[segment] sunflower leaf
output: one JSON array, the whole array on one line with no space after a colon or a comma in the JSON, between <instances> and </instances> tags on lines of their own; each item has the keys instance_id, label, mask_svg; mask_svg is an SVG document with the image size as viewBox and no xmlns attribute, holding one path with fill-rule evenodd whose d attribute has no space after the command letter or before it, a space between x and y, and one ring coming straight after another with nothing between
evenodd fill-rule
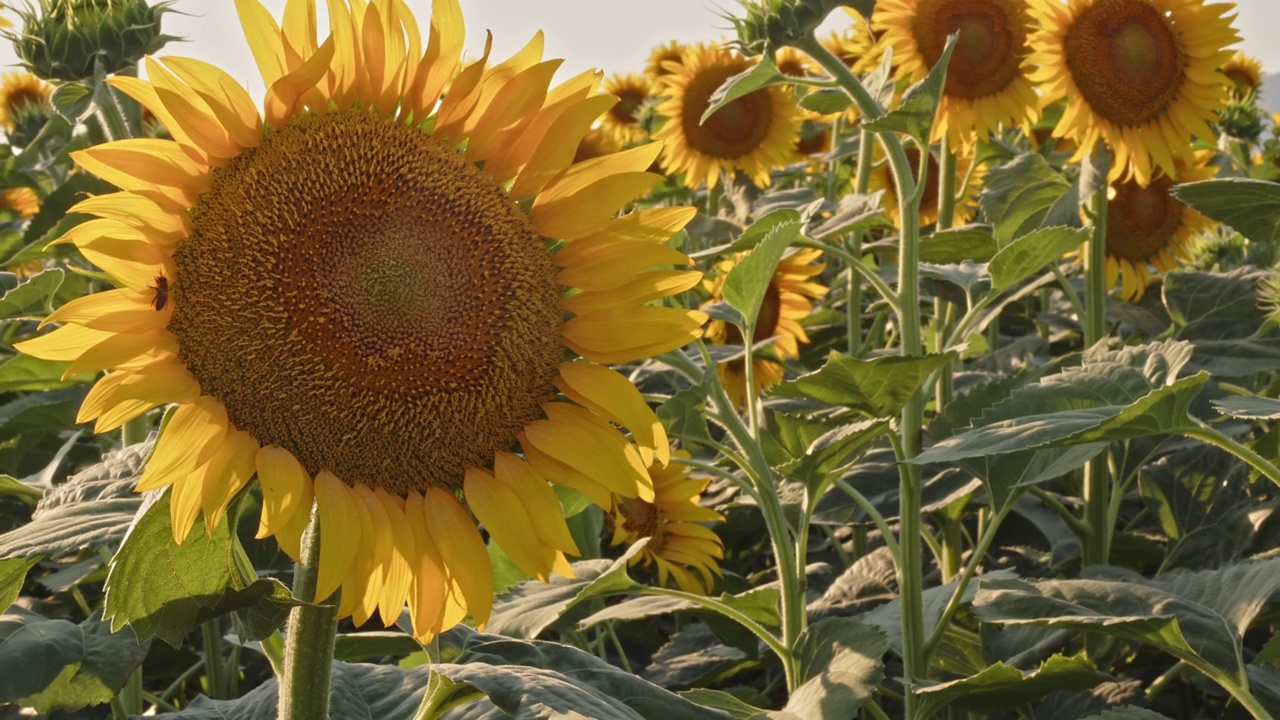
<instances>
[{"instance_id":1,"label":"sunflower leaf","mask_svg":"<svg viewBox=\"0 0 1280 720\"><path fill-rule=\"evenodd\" d=\"M229 521L221 522L210 535L201 527L193 528L181 545L174 542L170 520L170 492L150 493L110 565L105 587L104 614L116 630L128 624L141 638L159 637L173 647L179 647L183 637L202 622L235 611L262 605L288 606L296 603L278 580L266 579L248 582L237 567Z\"/></svg>"},{"instance_id":2,"label":"sunflower leaf","mask_svg":"<svg viewBox=\"0 0 1280 720\"><path fill-rule=\"evenodd\" d=\"M55 268L41 272L29 278L16 287L6 292L0 300L0 320L41 319L50 313L53 298L66 275L63 270Z\"/></svg>"},{"instance_id":3,"label":"sunflower leaf","mask_svg":"<svg viewBox=\"0 0 1280 720\"><path fill-rule=\"evenodd\" d=\"M761 218L745 230L740 242L748 237L760 238L750 253L734 266L727 276L722 286L723 299L742 314L745 324L753 326L776 269L787 247L799 237L802 221L799 213L794 210L786 209L775 211Z\"/></svg>"},{"instance_id":4,"label":"sunflower leaf","mask_svg":"<svg viewBox=\"0 0 1280 720\"><path fill-rule=\"evenodd\" d=\"M905 93L899 107L883 116L864 123L863 127L874 132L896 132L908 134L922 146L927 146L927 139L933 127L945 84L947 68L959 34L954 32L948 38L941 54L925 79L909 88Z\"/></svg>"},{"instance_id":5,"label":"sunflower leaf","mask_svg":"<svg viewBox=\"0 0 1280 720\"><path fill-rule=\"evenodd\" d=\"M957 680L917 688L916 692L923 696L927 714L932 714L946 707L980 712L998 706L1010 707L1038 701L1050 692L1059 691L1086 690L1094 687L1103 679L1093 664L1083 656L1069 657L1054 655L1044 662L1038 669L1025 673L1020 669L998 661L975 675Z\"/></svg>"},{"instance_id":6,"label":"sunflower leaf","mask_svg":"<svg viewBox=\"0 0 1280 720\"><path fill-rule=\"evenodd\" d=\"M1270 243L1280 239L1280 185L1268 181L1238 178L1225 178L1200 181L1173 186L1170 191L1177 199L1206 216L1230 226L1251 241L1259 243Z\"/></svg>"},{"instance_id":7,"label":"sunflower leaf","mask_svg":"<svg viewBox=\"0 0 1280 720\"><path fill-rule=\"evenodd\" d=\"M847 618L827 618L805 629L797 642L795 651L802 683L791 695L783 711L804 718L831 717L855 717L863 704L871 697L884 675L881 658L889 649L887 638L878 628Z\"/></svg>"},{"instance_id":8,"label":"sunflower leaf","mask_svg":"<svg viewBox=\"0 0 1280 720\"><path fill-rule=\"evenodd\" d=\"M967 225L926 235L920 239L920 262L940 265L957 264L967 260L978 263L989 262L999 249L990 227L983 225Z\"/></svg>"},{"instance_id":9,"label":"sunflower leaf","mask_svg":"<svg viewBox=\"0 0 1280 720\"><path fill-rule=\"evenodd\" d=\"M959 356L954 352L911 358L892 356L862 360L833 351L824 367L778 386L771 391L772 395L791 398L809 398L833 405L843 406L871 418L883 418L897 415L913 392L923 386L933 372L954 361Z\"/></svg>"},{"instance_id":10,"label":"sunflower leaf","mask_svg":"<svg viewBox=\"0 0 1280 720\"><path fill-rule=\"evenodd\" d=\"M626 592L638 584L626 574L627 562L643 549L645 540L632 546L622 557L616 560L586 560L573 563L575 578L551 576L548 583L532 580L515 585L494 601L492 616L487 627L490 631L513 637L534 638L557 622L575 605L590 598Z\"/></svg>"},{"instance_id":11,"label":"sunflower leaf","mask_svg":"<svg viewBox=\"0 0 1280 720\"><path fill-rule=\"evenodd\" d=\"M699 120L699 124L703 124L718 111L731 102L770 85L786 84L793 81L779 71L772 57L766 53L758 63L749 69L727 79L710 97L710 104Z\"/></svg>"},{"instance_id":12,"label":"sunflower leaf","mask_svg":"<svg viewBox=\"0 0 1280 720\"><path fill-rule=\"evenodd\" d=\"M983 212L994 225L993 236L1002 245L1047 224L1078 226L1078 191L1039 154L1030 152L1019 155L1006 164L993 168L987 173L979 200Z\"/></svg>"},{"instance_id":13,"label":"sunflower leaf","mask_svg":"<svg viewBox=\"0 0 1280 720\"><path fill-rule=\"evenodd\" d=\"M0 614L8 609L18 598L28 572L39 561L39 557L25 559L21 558L13 558L0 560Z\"/></svg>"},{"instance_id":14,"label":"sunflower leaf","mask_svg":"<svg viewBox=\"0 0 1280 720\"><path fill-rule=\"evenodd\" d=\"M0 703L19 703L46 712L54 709L73 710L109 702L122 687L146 655L147 649L128 628L114 633L97 613L79 625L63 619L49 619L18 608L0 615L0 667L7 668L0 676Z\"/></svg>"},{"instance_id":15,"label":"sunflower leaf","mask_svg":"<svg viewBox=\"0 0 1280 720\"><path fill-rule=\"evenodd\" d=\"M849 107L852 101L844 91L832 89L825 89L808 94L801 98L799 102L800 107L822 115L830 115L843 112Z\"/></svg>"},{"instance_id":16,"label":"sunflower leaf","mask_svg":"<svg viewBox=\"0 0 1280 720\"><path fill-rule=\"evenodd\" d=\"M1035 230L1014 240L1000 249L991 259L988 267L994 288L998 291L1005 290L1042 269L1066 253L1083 245L1089 239L1090 231L1084 229L1067 227L1050 227Z\"/></svg>"},{"instance_id":17,"label":"sunflower leaf","mask_svg":"<svg viewBox=\"0 0 1280 720\"><path fill-rule=\"evenodd\" d=\"M1225 415L1240 419L1280 420L1280 400L1271 398L1252 396L1233 396L1212 401L1213 406Z\"/></svg>"}]
</instances>

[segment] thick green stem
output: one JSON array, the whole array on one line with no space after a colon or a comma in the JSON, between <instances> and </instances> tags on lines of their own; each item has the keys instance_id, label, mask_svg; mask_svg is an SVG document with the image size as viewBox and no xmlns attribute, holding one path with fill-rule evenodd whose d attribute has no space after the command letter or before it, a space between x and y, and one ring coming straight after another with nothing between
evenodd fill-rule
<instances>
[{"instance_id":1,"label":"thick green stem","mask_svg":"<svg viewBox=\"0 0 1280 720\"><path fill-rule=\"evenodd\" d=\"M1086 349L1092 347L1102 340L1106 332L1105 320L1106 276L1107 189L1105 181L1099 183L1090 200L1093 229L1087 244L1084 266L1086 281L1084 336ZM1110 507L1111 480L1104 453L1089 461L1084 468L1084 523L1090 530L1084 539L1083 558L1086 565L1105 565L1109 561L1112 530Z\"/></svg>"},{"instance_id":2,"label":"thick green stem","mask_svg":"<svg viewBox=\"0 0 1280 720\"><path fill-rule=\"evenodd\" d=\"M862 351L862 300L861 283L857 275L857 268L851 265L846 279L847 285L846 329L848 354L853 357L858 357ZM874 155L870 148L873 141L872 133L861 128L859 132L858 160L854 183L854 194L864 195L868 192ZM845 242L846 250L851 257L861 259L863 234L859 231L850 235Z\"/></svg>"},{"instance_id":3,"label":"thick green stem","mask_svg":"<svg viewBox=\"0 0 1280 720\"><path fill-rule=\"evenodd\" d=\"M1182 434L1206 442L1232 454L1249 465L1274 483L1280 486L1280 469L1249 448L1237 442L1211 426L1197 420L1197 427L1193 429L1183 429Z\"/></svg>"},{"instance_id":4,"label":"thick green stem","mask_svg":"<svg viewBox=\"0 0 1280 720\"><path fill-rule=\"evenodd\" d=\"M336 630L335 609L331 606L308 604L293 608L290 613L285 646L284 674L280 679L278 718L282 720L322 720L329 717L329 691ZM293 593L296 598L306 603L324 599L315 597L320 555L320 531L315 512L303 537L301 562L296 566Z\"/></svg>"},{"instance_id":5,"label":"thick green stem","mask_svg":"<svg viewBox=\"0 0 1280 720\"><path fill-rule=\"evenodd\" d=\"M948 138L944 136L941 143L939 166L938 189L938 217L936 229L942 231L950 229L954 223L956 200L956 155L952 148ZM951 329L954 324L955 304L938 295L934 301L934 329L935 345L933 349L934 353L943 353L946 349L945 338L949 336ZM940 372L935 392L935 410L940 414L952 400L954 385L954 367L949 365Z\"/></svg>"},{"instance_id":6,"label":"thick green stem","mask_svg":"<svg viewBox=\"0 0 1280 720\"><path fill-rule=\"evenodd\" d=\"M148 433L149 425L145 414L125 423L122 429L122 441L124 446L131 446L145 441Z\"/></svg>"},{"instance_id":7,"label":"thick green stem","mask_svg":"<svg viewBox=\"0 0 1280 720\"><path fill-rule=\"evenodd\" d=\"M228 699L222 661L222 641L220 624L217 618L203 623L201 627L204 653L205 657L205 673L208 684L207 694L214 699Z\"/></svg>"},{"instance_id":8,"label":"thick green stem","mask_svg":"<svg viewBox=\"0 0 1280 720\"><path fill-rule=\"evenodd\" d=\"M1016 496L1009 499L990 521L982 529L979 541L965 566L953 592L936 626L932 630L925 646L926 655L931 655L940 643L951 620L962 604L969 585L976 573L977 569L986 556L1001 524L1018 500Z\"/></svg>"}]
</instances>

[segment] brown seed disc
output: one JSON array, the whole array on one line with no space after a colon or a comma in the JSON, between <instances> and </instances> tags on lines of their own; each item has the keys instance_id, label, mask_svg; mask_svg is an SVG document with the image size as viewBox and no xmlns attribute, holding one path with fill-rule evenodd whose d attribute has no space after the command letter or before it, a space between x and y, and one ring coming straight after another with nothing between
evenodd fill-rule
<instances>
[{"instance_id":1,"label":"brown seed disc","mask_svg":"<svg viewBox=\"0 0 1280 720\"><path fill-rule=\"evenodd\" d=\"M1120 127L1139 125L1158 118L1176 99L1183 83L1187 58L1165 16L1150 3L1143 0L1098 0L1081 11L1067 30L1064 46L1067 66L1084 99L1096 114Z\"/></svg>"},{"instance_id":2,"label":"brown seed disc","mask_svg":"<svg viewBox=\"0 0 1280 720\"><path fill-rule=\"evenodd\" d=\"M213 186L190 212L195 231L174 254L178 272L169 294L175 309L169 329L180 338L180 356L207 394L222 400L233 423L265 444L276 444L292 452L311 474L325 468L346 482L378 486L401 495L411 489L460 484L465 468L490 466L495 450L510 449L524 424L540 416L539 403L554 397L553 379L565 354L559 342L561 293L545 242L506 194L461 155L421 130L356 111L296 118L216 173Z\"/></svg>"},{"instance_id":3,"label":"brown seed disc","mask_svg":"<svg viewBox=\"0 0 1280 720\"><path fill-rule=\"evenodd\" d=\"M927 66L932 67L940 60L948 35L960 33L948 67L944 93L950 97L974 99L990 96L1005 90L1019 74L1026 44L1025 19L1016 2L1008 0L921 0L911 24L912 35Z\"/></svg>"},{"instance_id":4,"label":"brown seed disc","mask_svg":"<svg viewBox=\"0 0 1280 720\"><path fill-rule=\"evenodd\" d=\"M767 137L773 120L772 97L767 89L756 90L732 101L720 109L702 124L701 117L709 107L712 94L730 77L747 69L748 65L744 62L701 69L690 79L683 96L683 108L680 120L684 136L692 149L717 158L734 159L748 155L757 150Z\"/></svg>"},{"instance_id":5,"label":"brown seed disc","mask_svg":"<svg viewBox=\"0 0 1280 720\"><path fill-rule=\"evenodd\" d=\"M1180 226L1184 205L1170 194L1172 182L1167 176L1154 179L1145 189L1133 181L1116 184L1114 197L1108 202L1106 251L1108 255L1138 263L1146 261L1168 245Z\"/></svg>"}]
</instances>

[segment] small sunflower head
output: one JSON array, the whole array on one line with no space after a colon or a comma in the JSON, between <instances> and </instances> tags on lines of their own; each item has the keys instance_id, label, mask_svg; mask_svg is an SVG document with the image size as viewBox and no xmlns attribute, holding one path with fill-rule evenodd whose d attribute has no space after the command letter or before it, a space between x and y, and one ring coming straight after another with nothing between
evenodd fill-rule
<instances>
[{"instance_id":1,"label":"small sunflower head","mask_svg":"<svg viewBox=\"0 0 1280 720\"><path fill-rule=\"evenodd\" d=\"M33 73L44 80L69 82L93 77L96 63L100 63L105 74L113 74L135 65L143 56L153 54L175 37L161 34L161 20L164 13L171 11L171 2L161 2L151 5L145 0L40 0L38 5L15 9L22 22L22 34L8 33L23 63Z\"/></svg>"},{"instance_id":2,"label":"small sunflower head","mask_svg":"<svg viewBox=\"0 0 1280 720\"><path fill-rule=\"evenodd\" d=\"M833 10L849 3L839 0L742 0L745 17L727 17L734 24L738 37L737 43L745 55L752 56L775 51L780 48L795 45L802 39L810 36Z\"/></svg>"},{"instance_id":3,"label":"small sunflower head","mask_svg":"<svg viewBox=\"0 0 1280 720\"><path fill-rule=\"evenodd\" d=\"M1264 113L1251 98L1247 100L1233 99L1226 108L1219 112L1218 125L1221 131L1231 137L1255 144L1261 136L1264 128Z\"/></svg>"}]
</instances>

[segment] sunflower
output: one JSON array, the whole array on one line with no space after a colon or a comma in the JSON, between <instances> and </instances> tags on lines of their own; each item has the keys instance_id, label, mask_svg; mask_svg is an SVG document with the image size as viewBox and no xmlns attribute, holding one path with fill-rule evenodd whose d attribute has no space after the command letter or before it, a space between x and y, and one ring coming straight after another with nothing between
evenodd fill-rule
<instances>
[{"instance_id":1,"label":"sunflower","mask_svg":"<svg viewBox=\"0 0 1280 720\"><path fill-rule=\"evenodd\" d=\"M698 335L705 313L651 304L698 284L697 270L648 269L688 265L688 257L662 244L695 215L691 207L616 213L661 180L644 171L658 151L651 145L571 165L580 137L617 98L593 94L594 72L547 89L559 61L541 62L542 34L505 62L458 65L464 38L458 0L435 0L426 47L404 2L329 2L329 37L317 43L315 4L290 2L281 29L261 3L245 0L236 4L266 85L263 117L232 77L208 63L180 58L147 61L148 81L123 76L108 81L160 117L174 140L127 139L74 153L78 165L123 189L80 202L72 211L97 216L63 236L122 286L72 301L45 318L63 327L19 346L34 357L73 361L72 371L111 369L89 392L77 418L105 432L162 404L176 403L136 489L170 488L173 534L180 543L203 512L206 529L221 522L230 501L256 474L264 495L259 537L272 536L296 560L314 500L320 532L316 602L342 588L337 617L393 622L407 602L415 636L426 639L470 615L482 627L490 615L493 583L486 548L468 509L519 567L533 577L572 573L563 553L577 552L548 480L573 489L605 508L615 495L654 499L648 465L670 459L665 431L633 385L603 363L627 362L677 348Z\"/></svg>"},{"instance_id":2,"label":"sunflower","mask_svg":"<svg viewBox=\"0 0 1280 720\"><path fill-rule=\"evenodd\" d=\"M832 129L832 124L827 117L811 111L803 111L803 123L794 144L796 154L803 157L810 157L818 155L825 155L831 151L833 138Z\"/></svg>"},{"instance_id":3,"label":"sunflower","mask_svg":"<svg viewBox=\"0 0 1280 720\"><path fill-rule=\"evenodd\" d=\"M619 98L618 102L600 116L600 125L605 131L612 134L625 145L641 142L645 140L648 134L636 113L652 94L652 83L648 78L631 73L626 75L613 75L603 84L603 91Z\"/></svg>"},{"instance_id":4,"label":"sunflower","mask_svg":"<svg viewBox=\"0 0 1280 720\"><path fill-rule=\"evenodd\" d=\"M1033 51L1027 62L1037 67L1031 77L1043 94L1042 106L1066 97L1069 106L1054 131L1054 137L1068 137L1080 144L1072 161L1086 158L1101 140L1115 153L1108 180L1136 178L1141 185L1152 181L1156 167L1171 175L1176 174L1175 155L1190 163L1193 137L1208 139L1216 137L1208 124L1227 103L1229 81L1219 70L1232 54L1224 48L1240 40L1227 14L1234 5L1193 0L1071 0L1065 5L1059 0L1030 0L1032 15L1039 27L1030 40Z\"/></svg>"},{"instance_id":5,"label":"sunflower","mask_svg":"<svg viewBox=\"0 0 1280 720\"><path fill-rule=\"evenodd\" d=\"M24 109L30 106L49 106L52 93L52 87L31 73L18 71L4 73L0 80L0 124L11 130L15 127L15 120L22 116Z\"/></svg>"},{"instance_id":6,"label":"sunflower","mask_svg":"<svg viewBox=\"0 0 1280 720\"><path fill-rule=\"evenodd\" d=\"M709 484L709 479L690 476L688 467L676 461L664 466L656 463L648 467L654 491L653 500L616 496L608 520L613 529L612 545L631 544L648 537L650 542L630 563L656 566L659 584L665 586L670 576L682 591L705 595L714 585L714 576L721 576L717 561L723 558L723 541L703 523L723 522L723 515L700 504L701 494ZM674 459L688 459L688 452L677 450L670 453Z\"/></svg>"},{"instance_id":7,"label":"sunflower","mask_svg":"<svg viewBox=\"0 0 1280 720\"><path fill-rule=\"evenodd\" d=\"M781 74L788 77L802 78L810 73L809 58L795 48L789 47L782 47L776 51L774 56L775 64Z\"/></svg>"},{"instance_id":8,"label":"sunflower","mask_svg":"<svg viewBox=\"0 0 1280 720\"><path fill-rule=\"evenodd\" d=\"M975 168L970 156L958 155L956 162L957 177L954 186L958 193L955 205L953 224L958 225L971 221L977 209L977 198L982 186L986 168L980 165ZM897 225L901 222L900 203L890 169L887 162L881 162L873 169L868 186L872 192L883 190L882 204L888 217ZM919 211L919 224L925 226L937 222L939 210L938 197L938 179L941 167L932 151L928 158L927 180ZM914 146L907 146L904 150L914 175L920 162L920 150Z\"/></svg>"},{"instance_id":9,"label":"sunflower","mask_svg":"<svg viewBox=\"0 0 1280 720\"><path fill-rule=\"evenodd\" d=\"M786 86L774 85L750 92L725 105L703 123L700 118L709 106L713 93L729 78L751 68L752 61L735 52L698 44L689 49L678 72L660 79L658 83L668 91L669 99L657 107L656 113L667 120L653 138L664 143L662 162L667 174L685 174L684 183L692 189L704 182L710 187L715 187L721 173L742 170L760 187L769 185L771 169L796 161L793 146L800 124L799 109Z\"/></svg>"},{"instance_id":10,"label":"sunflower","mask_svg":"<svg viewBox=\"0 0 1280 720\"><path fill-rule=\"evenodd\" d=\"M23 187L13 187L0 191L0 211L8 212L16 214L18 218L24 219L33 217L39 209L40 205L39 197L31 188Z\"/></svg>"},{"instance_id":11,"label":"sunflower","mask_svg":"<svg viewBox=\"0 0 1280 720\"><path fill-rule=\"evenodd\" d=\"M591 128L584 135L580 141L573 159L575 163L615 153L622 149L621 145L615 136L604 132L597 128Z\"/></svg>"},{"instance_id":12,"label":"sunflower","mask_svg":"<svg viewBox=\"0 0 1280 720\"><path fill-rule=\"evenodd\" d=\"M1173 185L1213 178L1217 168L1208 164L1214 153L1202 150L1189 165L1176 160L1177 172L1173 177L1160 172L1145 186L1132 179L1114 183L1109 189L1106 244L1106 275L1108 288L1121 281L1121 298L1139 301L1155 273L1162 273L1177 269L1178 261L1189 262L1197 236L1213 227L1214 222L1176 199L1169 191Z\"/></svg>"},{"instance_id":13,"label":"sunflower","mask_svg":"<svg viewBox=\"0 0 1280 720\"><path fill-rule=\"evenodd\" d=\"M819 40L820 44L835 56L854 73L864 73L875 69L880 63L883 56L883 47L878 41L878 37L867 18L856 10L845 7L845 11L853 21L852 26L831 32ZM822 70L817 69L817 74L825 74Z\"/></svg>"},{"instance_id":14,"label":"sunflower","mask_svg":"<svg viewBox=\"0 0 1280 720\"><path fill-rule=\"evenodd\" d=\"M1263 69L1261 63L1256 59L1245 54L1241 51L1236 51L1222 66L1221 71L1233 85L1232 95L1238 100L1247 100L1253 98L1263 85Z\"/></svg>"},{"instance_id":15,"label":"sunflower","mask_svg":"<svg viewBox=\"0 0 1280 720\"><path fill-rule=\"evenodd\" d=\"M688 46L677 41L672 41L654 48L651 52L646 65L645 74L650 78L656 80L674 72L667 63L681 63Z\"/></svg>"},{"instance_id":16,"label":"sunflower","mask_svg":"<svg viewBox=\"0 0 1280 720\"><path fill-rule=\"evenodd\" d=\"M753 337L753 345L776 337L770 348L753 354L753 386L756 394L782 381L785 374L780 360L799 358L799 344L810 341L800 322L812 313L812 300L824 297L828 288L811 280L825 270L825 263L815 263L821 255L821 249L797 249L781 261L774 272L759 311ZM719 377L733 403L742 408L746 399L746 383L745 362L741 359L719 364L718 370ZM742 345L743 339L737 327L719 320L713 320L707 327L706 337L710 343ZM746 254L716 263L714 279L703 282L711 296L708 304L721 301L723 283L728 274Z\"/></svg>"},{"instance_id":17,"label":"sunflower","mask_svg":"<svg viewBox=\"0 0 1280 720\"><path fill-rule=\"evenodd\" d=\"M952 55L932 134L935 141L947 136L955 147L970 147L975 139L984 140L1006 126L1028 127L1036 120L1037 96L1023 61L1028 54L1027 27L1030 20L1024 0L882 0L876 4L871 26L882 33L881 44L892 48L897 77L921 81L941 57L949 34L960 33Z\"/></svg>"}]
</instances>

